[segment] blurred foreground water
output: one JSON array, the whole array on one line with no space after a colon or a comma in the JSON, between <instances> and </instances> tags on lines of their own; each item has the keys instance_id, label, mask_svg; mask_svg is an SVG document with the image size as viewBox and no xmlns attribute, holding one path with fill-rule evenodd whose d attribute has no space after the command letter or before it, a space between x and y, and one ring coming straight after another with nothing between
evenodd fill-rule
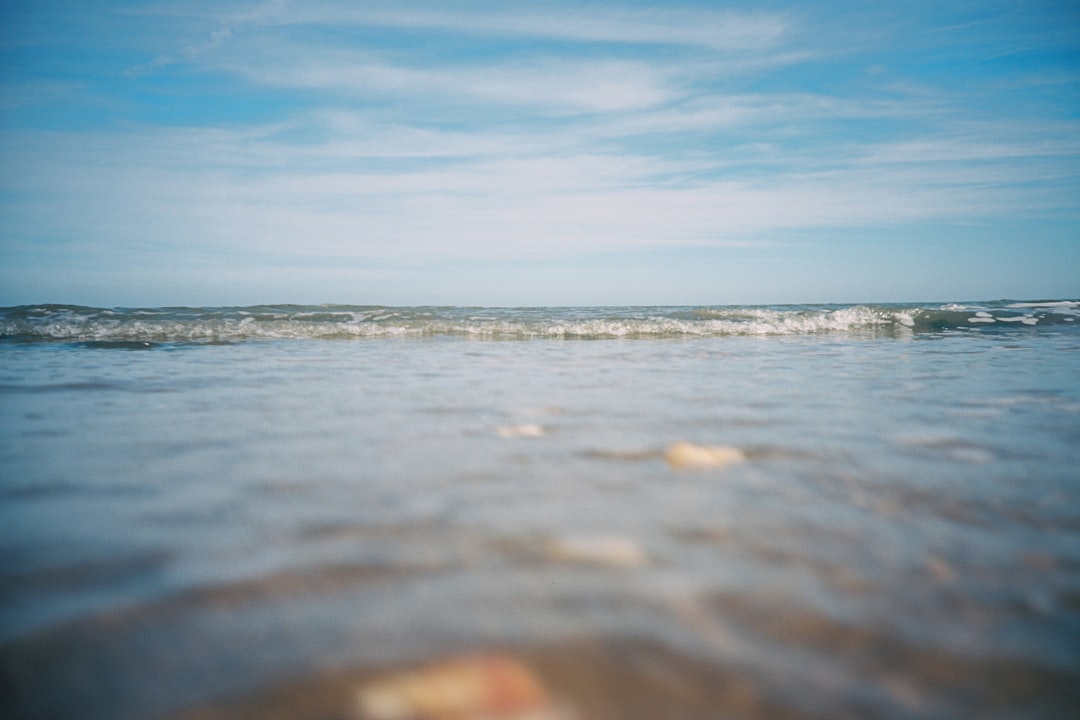
<instances>
[{"instance_id":1,"label":"blurred foreground water","mask_svg":"<svg viewBox=\"0 0 1080 720\"><path fill-rule=\"evenodd\" d=\"M1080 708L1080 336L1073 303L963 311L959 319L894 310L891 324L846 323L831 309L771 318L777 332L693 332L722 322L763 322L763 313L667 311L654 329L596 311L524 310L458 318L420 332L259 333L236 311L203 336L172 315L148 327L131 311L116 325L100 310L92 328L77 309L11 309L0 349L0 705L11 718L301 717L560 718L1066 718ZM427 692L479 698L480 710L412 706L400 699Z\"/></svg>"}]
</instances>

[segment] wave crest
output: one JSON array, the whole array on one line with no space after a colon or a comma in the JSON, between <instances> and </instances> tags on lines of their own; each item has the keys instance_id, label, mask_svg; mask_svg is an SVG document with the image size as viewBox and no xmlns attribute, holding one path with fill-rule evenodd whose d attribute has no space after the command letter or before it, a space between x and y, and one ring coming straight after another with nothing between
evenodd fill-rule
<instances>
[{"instance_id":1,"label":"wave crest","mask_svg":"<svg viewBox=\"0 0 1080 720\"><path fill-rule=\"evenodd\" d=\"M917 333L1041 327L1074 328L1080 325L1080 301L1042 301L1038 302L1003 302L974 305L947 304L934 307L898 305L750 306L593 308L461 308L357 306L260 306L225 308L160 308L108 309L61 305L24 306L0 309L0 339L17 342L50 341L91 343L232 342L266 339L328 339L450 336L471 339L572 339L830 335L899 336Z\"/></svg>"}]
</instances>

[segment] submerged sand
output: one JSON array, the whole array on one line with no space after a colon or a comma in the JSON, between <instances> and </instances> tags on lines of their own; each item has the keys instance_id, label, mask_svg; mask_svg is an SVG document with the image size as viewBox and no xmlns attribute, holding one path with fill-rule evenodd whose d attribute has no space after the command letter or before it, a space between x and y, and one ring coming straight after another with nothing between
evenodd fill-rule
<instances>
[{"instance_id":1,"label":"submerged sand","mask_svg":"<svg viewBox=\"0 0 1080 720\"><path fill-rule=\"evenodd\" d=\"M650 639L630 637L580 638L518 648L489 648L401 664L346 667L326 670L268 685L252 692L201 704L166 720L654 720L658 719L713 720L720 718L763 720L886 717L958 717L970 711L985 717L1065 717L1080 701L1076 675L1042 666L1001 658L971 659L930 647L905 644L866 629L845 626L816 615L785 611L781 606L746 602L745 598L716 596L706 604L705 611L755 625L793 652L826 653L842 660L867 682L867 693L824 693L750 666L715 661ZM462 665L492 656L514 665L527 675L528 699L506 712L492 711L487 701L440 710L445 701L420 701L426 711L378 713L365 711L365 692L406 684L413 695L475 696L478 690L454 683ZM534 703L532 683L542 688L543 702ZM507 690L496 687L482 693L506 698Z\"/></svg>"},{"instance_id":2,"label":"submerged sand","mask_svg":"<svg viewBox=\"0 0 1080 720\"><path fill-rule=\"evenodd\" d=\"M503 657L511 657L533 673L555 702L551 711L498 714L402 715L402 720L457 718L461 720L516 720L520 718L616 720L671 718L700 719L723 717L754 718L805 718L826 717L781 706L761 695L752 679L735 669L719 667L701 659L666 648L654 642L627 638L608 640L580 640L500 652ZM168 720L368 720L356 698L364 688L418 672L416 668L431 668L430 662L410 666L360 667L328 671L266 687L255 693L203 705L172 717Z\"/></svg>"}]
</instances>

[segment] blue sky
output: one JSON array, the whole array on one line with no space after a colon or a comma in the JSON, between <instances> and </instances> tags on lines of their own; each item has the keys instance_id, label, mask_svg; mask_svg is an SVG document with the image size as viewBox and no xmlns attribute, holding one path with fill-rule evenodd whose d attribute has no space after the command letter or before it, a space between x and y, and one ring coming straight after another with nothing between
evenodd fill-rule
<instances>
[{"instance_id":1,"label":"blue sky","mask_svg":"<svg viewBox=\"0 0 1080 720\"><path fill-rule=\"evenodd\" d=\"M1080 5L1070 0L859 2L440 2L8 0L0 14L0 305L61 301L101 306L317 303L532 305L927 301L1080 297Z\"/></svg>"}]
</instances>

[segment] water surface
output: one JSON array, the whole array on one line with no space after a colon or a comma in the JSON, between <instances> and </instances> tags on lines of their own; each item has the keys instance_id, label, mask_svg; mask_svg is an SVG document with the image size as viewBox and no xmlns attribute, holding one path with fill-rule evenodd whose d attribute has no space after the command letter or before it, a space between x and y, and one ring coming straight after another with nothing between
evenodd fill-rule
<instances>
[{"instance_id":1,"label":"water surface","mask_svg":"<svg viewBox=\"0 0 1080 720\"><path fill-rule=\"evenodd\" d=\"M0 310L0 698L16 717L152 718L231 701L233 715L291 682L320 689L330 678L498 646L528 657L554 686L594 717L880 717L1069 717L1080 699L1080 308L1072 301L907 306L532 309L316 307L97 309L53 305ZM746 461L714 468L675 470L663 454L678 441L740 449Z\"/></svg>"}]
</instances>

